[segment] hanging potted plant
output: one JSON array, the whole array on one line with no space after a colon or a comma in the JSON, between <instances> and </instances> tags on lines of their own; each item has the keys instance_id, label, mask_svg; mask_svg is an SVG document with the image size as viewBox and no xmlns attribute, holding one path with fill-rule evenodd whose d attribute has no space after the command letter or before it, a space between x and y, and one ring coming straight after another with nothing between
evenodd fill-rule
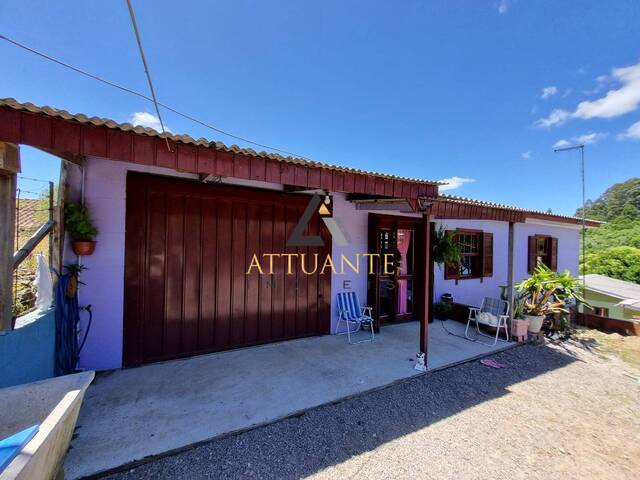
<instances>
[{"instance_id":1,"label":"hanging potted plant","mask_svg":"<svg viewBox=\"0 0 640 480\"><path fill-rule=\"evenodd\" d=\"M90 217L87 207L78 203L68 201L65 205L65 227L72 240L72 248L75 254L79 256L85 256L90 255L94 252L96 243L94 239L98 232Z\"/></svg>"},{"instance_id":2,"label":"hanging potted plant","mask_svg":"<svg viewBox=\"0 0 640 480\"><path fill-rule=\"evenodd\" d=\"M432 254L434 263L439 265L448 264L456 264L460 262L462 258L461 249L459 243L455 240L453 232L447 231L443 225L441 225L434 231L432 242Z\"/></svg>"},{"instance_id":3,"label":"hanging potted plant","mask_svg":"<svg viewBox=\"0 0 640 480\"><path fill-rule=\"evenodd\" d=\"M568 313L567 304L575 302L586 304L584 300L578 291L578 280L567 271L560 273L554 272L543 264L539 264L535 269L530 277L515 287L520 294L523 301L524 318L529 321L529 332L534 333L539 332L546 317L558 313Z\"/></svg>"}]
</instances>

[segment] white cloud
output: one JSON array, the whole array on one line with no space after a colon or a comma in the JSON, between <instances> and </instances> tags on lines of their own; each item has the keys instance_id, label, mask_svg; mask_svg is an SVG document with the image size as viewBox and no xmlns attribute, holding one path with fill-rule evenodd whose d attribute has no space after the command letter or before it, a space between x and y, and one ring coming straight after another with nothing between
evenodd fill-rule
<instances>
[{"instance_id":1,"label":"white cloud","mask_svg":"<svg viewBox=\"0 0 640 480\"><path fill-rule=\"evenodd\" d=\"M596 86L591 89L587 89L582 92L586 95L594 95L598 93L604 89L607 84L614 80L610 76L606 75L601 75L596 78Z\"/></svg>"},{"instance_id":2,"label":"white cloud","mask_svg":"<svg viewBox=\"0 0 640 480\"><path fill-rule=\"evenodd\" d=\"M623 85L617 90L611 90L603 97L597 100L591 101L584 101L579 104L574 114L575 117L586 119L595 118L613 118L636 110L640 104L640 63L629 67L612 69L612 77Z\"/></svg>"},{"instance_id":3,"label":"white cloud","mask_svg":"<svg viewBox=\"0 0 640 480\"><path fill-rule=\"evenodd\" d=\"M572 118L588 119L597 118L613 118L636 110L640 105L640 63L626 67L613 69L610 77L601 76L596 80L601 84L610 79L620 84L618 90L609 90L606 95L596 100L580 102L574 112L558 109L553 110L549 116L538 120L535 125L541 127L560 125Z\"/></svg>"},{"instance_id":4,"label":"white cloud","mask_svg":"<svg viewBox=\"0 0 640 480\"><path fill-rule=\"evenodd\" d=\"M531 151L528 151L521 153L521 158L525 160L526 160L530 159L531 155Z\"/></svg>"},{"instance_id":5,"label":"white cloud","mask_svg":"<svg viewBox=\"0 0 640 480\"><path fill-rule=\"evenodd\" d=\"M565 123L571 116L570 112L560 109L554 109L547 118L543 118L539 119L534 124L539 127L548 127L552 126L561 125Z\"/></svg>"},{"instance_id":6,"label":"white cloud","mask_svg":"<svg viewBox=\"0 0 640 480\"><path fill-rule=\"evenodd\" d=\"M439 187L439 191L444 191L456 189L468 183L472 183L476 181L475 179L463 177L455 176L439 180L447 184Z\"/></svg>"},{"instance_id":7,"label":"white cloud","mask_svg":"<svg viewBox=\"0 0 640 480\"><path fill-rule=\"evenodd\" d=\"M499 13L500 14L502 15L506 14L510 7L509 0L500 0L499 4L497 5L497 9Z\"/></svg>"},{"instance_id":8,"label":"white cloud","mask_svg":"<svg viewBox=\"0 0 640 480\"><path fill-rule=\"evenodd\" d=\"M624 132L617 135L617 140L625 140L629 139L636 140L636 139L640 140L640 121L634 123Z\"/></svg>"},{"instance_id":9,"label":"white cloud","mask_svg":"<svg viewBox=\"0 0 640 480\"><path fill-rule=\"evenodd\" d=\"M572 145L572 143L565 139L560 139L562 140L557 141L553 146L554 149L567 147Z\"/></svg>"},{"instance_id":10,"label":"white cloud","mask_svg":"<svg viewBox=\"0 0 640 480\"><path fill-rule=\"evenodd\" d=\"M562 93L562 98L565 98L570 95L573 91L571 88L567 88L563 94Z\"/></svg>"},{"instance_id":11,"label":"white cloud","mask_svg":"<svg viewBox=\"0 0 640 480\"><path fill-rule=\"evenodd\" d=\"M595 143L607 137L609 133L602 133L592 132L587 134L581 135L573 138L578 144L582 144L586 145Z\"/></svg>"},{"instance_id":12,"label":"white cloud","mask_svg":"<svg viewBox=\"0 0 640 480\"><path fill-rule=\"evenodd\" d=\"M584 145L593 144L607 137L609 133L593 132L573 137L569 140L565 139L558 140L553 146L554 149L563 148L574 145Z\"/></svg>"},{"instance_id":13,"label":"white cloud","mask_svg":"<svg viewBox=\"0 0 640 480\"><path fill-rule=\"evenodd\" d=\"M555 86L547 86L549 87L544 87L540 96L542 99L546 99L554 95L558 92L558 88Z\"/></svg>"},{"instance_id":14,"label":"white cloud","mask_svg":"<svg viewBox=\"0 0 640 480\"><path fill-rule=\"evenodd\" d=\"M134 112L129 119L129 123L137 126L141 126L154 129L158 132L162 132L162 127L160 121L157 116L147 112ZM170 129L165 125L165 131L170 131Z\"/></svg>"}]
</instances>

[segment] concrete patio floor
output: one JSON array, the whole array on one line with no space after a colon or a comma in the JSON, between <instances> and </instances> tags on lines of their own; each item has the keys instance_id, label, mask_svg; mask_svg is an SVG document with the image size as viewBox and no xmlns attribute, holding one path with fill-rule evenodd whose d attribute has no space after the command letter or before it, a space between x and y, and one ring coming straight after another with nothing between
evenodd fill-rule
<instances>
[{"instance_id":1,"label":"concrete patio floor","mask_svg":"<svg viewBox=\"0 0 640 480\"><path fill-rule=\"evenodd\" d=\"M349 345L345 336L323 336L218 353L99 374L87 392L78 422L78 431L64 464L65 478L73 479L110 470L148 457L175 450L225 434L246 429L369 390L375 389L421 373L413 369L418 343L419 326L416 321L382 328L375 342ZM439 320L429 326L428 367L433 370L498 351L513 345L500 340L494 348L447 334ZM464 332L464 325L454 321L448 321L443 324L450 331L459 335Z\"/></svg>"}]
</instances>

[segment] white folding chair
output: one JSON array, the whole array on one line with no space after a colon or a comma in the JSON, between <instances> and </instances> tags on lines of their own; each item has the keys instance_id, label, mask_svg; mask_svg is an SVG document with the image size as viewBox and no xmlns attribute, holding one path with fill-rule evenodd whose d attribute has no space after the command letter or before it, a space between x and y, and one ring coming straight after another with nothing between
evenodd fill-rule
<instances>
[{"instance_id":1,"label":"white folding chair","mask_svg":"<svg viewBox=\"0 0 640 480\"><path fill-rule=\"evenodd\" d=\"M355 344L374 340L374 334L372 312L372 307L361 307L359 300L356 293L352 291L342 292L337 294L338 310L338 320L337 327L339 328L341 323L345 324L346 332L338 332L341 334L347 334L349 343ZM351 334L356 332L363 328L370 328L370 338L354 342L351 341Z\"/></svg>"},{"instance_id":2,"label":"white folding chair","mask_svg":"<svg viewBox=\"0 0 640 480\"><path fill-rule=\"evenodd\" d=\"M480 307L469 307L469 315L465 332L465 336L468 340L472 340L485 345L494 346L496 345L499 337L500 329L504 329L506 340L509 341L508 321L509 317L509 305L507 301L488 297L485 297ZM496 329L495 337L484 333L480 330L479 325L483 325L492 327ZM471 338L468 334L469 328L472 321L475 323L476 338ZM483 336L495 339L492 344L478 340L477 336Z\"/></svg>"}]
</instances>

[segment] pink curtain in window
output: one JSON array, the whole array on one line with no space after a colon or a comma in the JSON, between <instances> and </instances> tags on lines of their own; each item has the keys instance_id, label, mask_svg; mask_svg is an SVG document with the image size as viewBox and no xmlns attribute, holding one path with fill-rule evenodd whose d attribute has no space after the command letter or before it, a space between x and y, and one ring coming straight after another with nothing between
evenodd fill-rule
<instances>
[{"instance_id":1,"label":"pink curtain in window","mask_svg":"<svg viewBox=\"0 0 640 480\"><path fill-rule=\"evenodd\" d=\"M398 230L397 245L398 250L401 256L400 265L400 274L406 274L407 270L407 253L410 245L411 237L411 230ZM407 280L398 280L398 304L397 313L407 313Z\"/></svg>"}]
</instances>

